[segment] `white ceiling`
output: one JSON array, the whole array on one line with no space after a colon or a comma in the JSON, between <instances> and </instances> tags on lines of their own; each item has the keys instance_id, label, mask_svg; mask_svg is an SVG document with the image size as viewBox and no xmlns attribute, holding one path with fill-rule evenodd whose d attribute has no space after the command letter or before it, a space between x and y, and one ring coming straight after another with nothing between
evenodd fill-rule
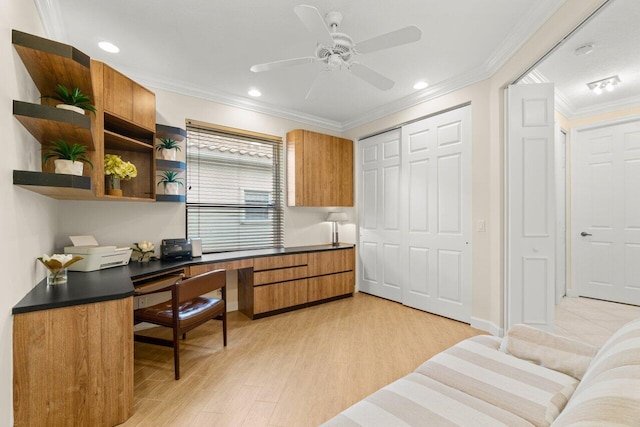
<instances>
[{"instance_id":1,"label":"white ceiling","mask_svg":"<svg viewBox=\"0 0 640 427\"><path fill-rule=\"evenodd\" d=\"M560 100L559 109L570 119L640 104L640 26L638 25L640 17L640 0L611 0L604 8L539 65L534 72L534 77L542 81L549 81L555 84ZM587 87L587 83L603 79L617 74L621 81L613 92L604 91L601 95L596 95ZM587 55L579 56L574 55L575 49L587 43L594 43L594 50Z\"/></svg>"},{"instance_id":2,"label":"white ceiling","mask_svg":"<svg viewBox=\"0 0 640 427\"><path fill-rule=\"evenodd\" d=\"M106 62L144 84L295 119L339 130L343 130L488 77L554 13L565 0L389 0L373 2L369 0L195 0L187 1L165 0L34 0L39 8L48 36L73 45L93 58ZM359 56L361 62L396 82L390 91L379 91L346 71L331 72L318 91L314 100L306 101L305 96L317 73L318 63L254 74L248 69L254 64L304 56L313 56L316 42L295 14L294 5L307 4L317 7L322 15L336 9L345 16L338 31L348 34L357 42L410 25L417 25L423 32L420 42ZM97 48L97 42L107 39L120 47L120 54L108 54ZM419 79L425 79L430 86L418 93L411 87ZM264 94L258 99L251 98L246 94L250 87L257 87Z\"/></svg>"}]
</instances>

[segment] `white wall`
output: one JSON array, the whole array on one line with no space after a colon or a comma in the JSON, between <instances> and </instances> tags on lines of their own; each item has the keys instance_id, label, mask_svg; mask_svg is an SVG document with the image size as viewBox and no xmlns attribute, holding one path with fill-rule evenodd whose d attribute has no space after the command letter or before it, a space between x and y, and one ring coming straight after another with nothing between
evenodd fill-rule
<instances>
[{"instance_id":1,"label":"white wall","mask_svg":"<svg viewBox=\"0 0 640 427\"><path fill-rule=\"evenodd\" d=\"M40 145L12 115L12 100L38 102L39 94L11 42L11 30L16 29L34 34L43 35L43 30L33 2L21 0L3 0L0 4L0 63L2 67L0 82L0 127L3 141L0 159L0 192L2 199L0 214L2 241L0 248L0 269L2 276L0 293L0 426L13 426L12 355L12 334L13 322L11 310L35 284L44 278L44 268L35 259L44 253L51 253L54 246L54 234L57 221L57 201L12 185L12 170L40 170Z\"/></svg>"}]
</instances>

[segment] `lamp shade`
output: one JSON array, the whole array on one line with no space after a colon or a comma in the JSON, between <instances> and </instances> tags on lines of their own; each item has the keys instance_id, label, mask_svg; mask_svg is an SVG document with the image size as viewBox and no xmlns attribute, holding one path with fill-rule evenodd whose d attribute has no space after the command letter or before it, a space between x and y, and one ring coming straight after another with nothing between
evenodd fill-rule
<instances>
[{"instance_id":1,"label":"lamp shade","mask_svg":"<svg viewBox=\"0 0 640 427\"><path fill-rule=\"evenodd\" d=\"M335 222L343 222L348 221L348 216L343 212L330 212L327 216L326 221Z\"/></svg>"}]
</instances>

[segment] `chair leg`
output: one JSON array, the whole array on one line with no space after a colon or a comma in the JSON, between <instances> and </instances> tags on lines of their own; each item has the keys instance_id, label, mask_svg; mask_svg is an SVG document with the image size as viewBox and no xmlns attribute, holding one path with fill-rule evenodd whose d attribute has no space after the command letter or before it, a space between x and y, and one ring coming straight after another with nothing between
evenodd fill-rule
<instances>
[{"instance_id":1,"label":"chair leg","mask_svg":"<svg viewBox=\"0 0 640 427\"><path fill-rule=\"evenodd\" d=\"M223 329L223 341L225 348L227 345L227 316L226 309L223 313L222 317Z\"/></svg>"},{"instance_id":2,"label":"chair leg","mask_svg":"<svg viewBox=\"0 0 640 427\"><path fill-rule=\"evenodd\" d=\"M179 352L179 335L178 331L174 328L173 333L173 342L174 358L174 362L175 380L179 380L180 379L180 375Z\"/></svg>"},{"instance_id":3,"label":"chair leg","mask_svg":"<svg viewBox=\"0 0 640 427\"><path fill-rule=\"evenodd\" d=\"M186 333L183 333L182 338L184 340L186 340Z\"/></svg>"}]
</instances>

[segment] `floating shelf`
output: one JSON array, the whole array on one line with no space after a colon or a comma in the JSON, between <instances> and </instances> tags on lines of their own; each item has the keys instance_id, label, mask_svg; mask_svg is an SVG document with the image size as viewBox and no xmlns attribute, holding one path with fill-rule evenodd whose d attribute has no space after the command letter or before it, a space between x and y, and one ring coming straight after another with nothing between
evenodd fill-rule
<instances>
[{"instance_id":1,"label":"floating shelf","mask_svg":"<svg viewBox=\"0 0 640 427\"><path fill-rule=\"evenodd\" d=\"M26 171L13 170L13 184L20 186L28 190L53 198L63 200L84 200L94 198L92 187L91 178L83 176Z\"/></svg>"},{"instance_id":2,"label":"floating shelf","mask_svg":"<svg viewBox=\"0 0 640 427\"><path fill-rule=\"evenodd\" d=\"M94 150L95 147L91 130L91 120L89 116L79 114L75 112L44 105L13 100L13 114L32 135L43 145L48 145L53 141L63 139L70 143L78 143L85 146L90 150Z\"/></svg>"},{"instance_id":3,"label":"floating shelf","mask_svg":"<svg viewBox=\"0 0 640 427\"><path fill-rule=\"evenodd\" d=\"M93 99L93 92L89 56L71 46L15 30L12 30L12 42L42 96L53 94L57 84L62 84L71 90L76 87L80 88L83 93Z\"/></svg>"},{"instance_id":4,"label":"floating shelf","mask_svg":"<svg viewBox=\"0 0 640 427\"><path fill-rule=\"evenodd\" d=\"M186 137L186 130L176 127L165 125L160 124L156 124L156 138L160 139L163 138L171 138L177 141L183 141Z\"/></svg>"},{"instance_id":5,"label":"floating shelf","mask_svg":"<svg viewBox=\"0 0 640 427\"><path fill-rule=\"evenodd\" d=\"M143 152L148 152L154 148L152 145L119 134L111 131L105 130L104 133L104 145L105 149L130 151Z\"/></svg>"},{"instance_id":6,"label":"floating shelf","mask_svg":"<svg viewBox=\"0 0 640 427\"><path fill-rule=\"evenodd\" d=\"M132 139L137 140L153 147L154 143L154 134L153 130L149 130L135 124L134 123L104 111L104 130L113 132L115 134L127 135Z\"/></svg>"},{"instance_id":7,"label":"floating shelf","mask_svg":"<svg viewBox=\"0 0 640 427\"><path fill-rule=\"evenodd\" d=\"M185 162L169 160L161 159L156 159L156 170L169 170L179 172L186 171L186 164Z\"/></svg>"},{"instance_id":8,"label":"floating shelf","mask_svg":"<svg viewBox=\"0 0 640 427\"><path fill-rule=\"evenodd\" d=\"M126 201L145 202L154 202L154 198L138 197L118 196L114 196L106 195L101 196L98 197L97 200L108 201L121 201L128 202Z\"/></svg>"},{"instance_id":9,"label":"floating shelf","mask_svg":"<svg viewBox=\"0 0 640 427\"><path fill-rule=\"evenodd\" d=\"M157 194L156 197L156 201L163 202L179 202L183 203L187 200L186 199L185 195L171 195Z\"/></svg>"}]
</instances>

